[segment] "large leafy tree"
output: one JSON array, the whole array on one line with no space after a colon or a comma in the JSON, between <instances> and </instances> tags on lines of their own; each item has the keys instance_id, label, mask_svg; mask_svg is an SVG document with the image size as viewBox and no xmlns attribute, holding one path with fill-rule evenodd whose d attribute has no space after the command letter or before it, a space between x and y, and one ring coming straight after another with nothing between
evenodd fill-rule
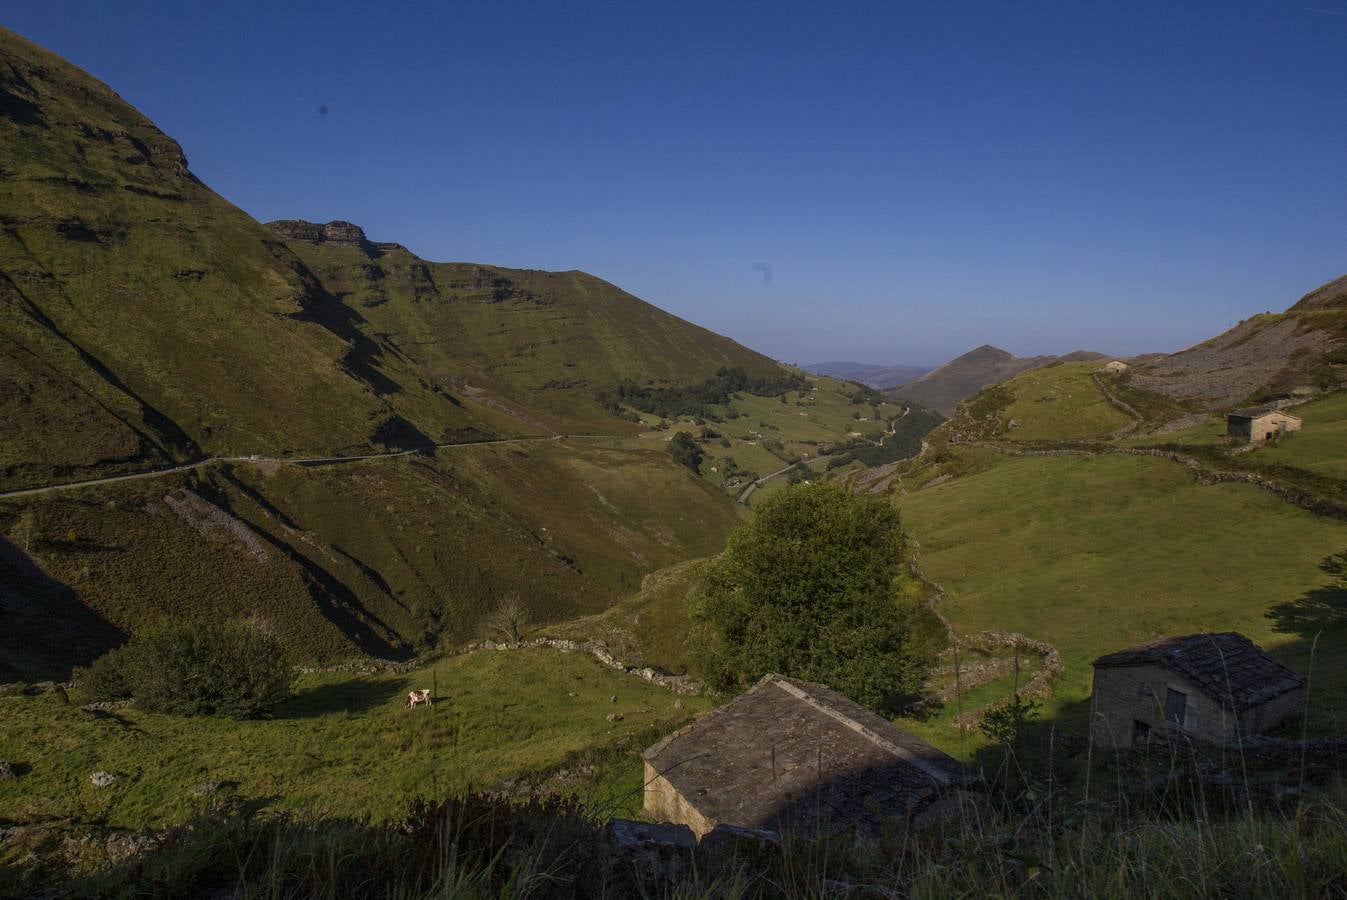
<instances>
[{"instance_id":1,"label":"large leafy tree","mask_svg":"<svg viewBox=\"0 0 1347 900\"><path fill-rule=\"evenodd\" d=\"M904 567L905 544L897 510L880 498L852 494L833 485L794 486L759 503L752 518L732 532L725 552L707 568L695 614L705 633L700 660L713 685L723 690L743 689L770 671L827 684L861 703L877 708L919 692L946 637L939 619L919 601L920 587Z\"/></svg>"}]
</instances>

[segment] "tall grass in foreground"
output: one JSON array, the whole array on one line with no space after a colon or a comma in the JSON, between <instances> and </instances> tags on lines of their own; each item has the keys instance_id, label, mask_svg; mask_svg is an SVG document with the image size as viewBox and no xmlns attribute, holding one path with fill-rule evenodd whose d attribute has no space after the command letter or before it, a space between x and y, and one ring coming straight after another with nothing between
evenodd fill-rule
<instances>
[{"instance_id":1,"label":"tall grass in foreground","mask_svg":"<svg viewBox=\"0 0 1347 900\"><path fill-rule=\"evenodd\" d=\"M788 833L779 846L699 853L681 865L654 856L618 855L610 845L602 818L572 799L515 801L479 794L414 803L402 819L381 823L344 819L261 818L244 813L204 812L140 857L64 877L55 869L0 872L0 894L22 895L58 885L62 896L171 896L225 898L452 897L982 897L986 896L1181 897L1347 897L1347 796L1336 779L1314 801L1240 803L1240 789L1210 791L1176 774L1162 788L1118 792L1103 802L1038 788L974 796L946 821L925 829L903 826L863 841L847 834L814 839Z\"/></svg>"}]
</instances>

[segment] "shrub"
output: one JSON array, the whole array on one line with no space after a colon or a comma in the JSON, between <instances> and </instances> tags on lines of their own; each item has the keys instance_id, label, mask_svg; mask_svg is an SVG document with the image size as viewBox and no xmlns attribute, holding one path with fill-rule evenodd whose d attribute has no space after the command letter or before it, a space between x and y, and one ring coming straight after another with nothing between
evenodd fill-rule
<instances>
[{"instance_id":1,"label":"shrub","mask_svg":"<svg viewBox=\"0 0 1347 900\"><path fill-rule=\"evenodd\" d=\"M753 518L733 531L724 554L707 567L695 616L706 632L700 655L712 685L723 690L744 688L769 672L824 682L865 705L878 707L918 693L946 636L935 615L917 600L920 589L903 565L905 547L897 511L882 499L852 494L831 484L788 488L758 504Z\"/></svg>"},{"instance_id":2,"label":"shrub","mask_svg":"<svg viewBox=\"0 0 1347 900\"><path fill-rule=\"evenodd\" d=\"M694 473L698 473L703 457L703 452L688 432L678 431L667 445L667 450L676 462L686 467Z\"/></svg>"},{"instance_id":3,"label":"shrub","mask_svg":"<svg viewBox=\"0 0 1347 900\"><path fill-rule=\"evenodd\" d=\"M137 632L125 646L101 657L79 679L80 687L94 700L134 699L138 705L150 710L178 715L217 715L234 718L251 718L265 714L288 696L294 675L280 641L265 628L245 621L222 624L165 621Z\"/></svg>"}]
</instances>

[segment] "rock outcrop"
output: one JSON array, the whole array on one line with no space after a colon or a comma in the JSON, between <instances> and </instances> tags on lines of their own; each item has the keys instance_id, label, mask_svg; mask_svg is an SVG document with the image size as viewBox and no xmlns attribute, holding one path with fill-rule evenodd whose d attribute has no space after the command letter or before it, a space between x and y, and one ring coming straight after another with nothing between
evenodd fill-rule
<instances>
[{"instance_id":1,"label":"rock outcrop","mask_svg":"<svg viewBox=\"0 0 1347 900\"><path fill-rule=\"evenodd\" d=\"M374 246L368 240L362 228L350 222L338 220L320 224L301 220L277 220L266 223L267 227L282 237L289 240L303 240L320 243L355 246L368 249Z\"/></svg>"}]
</instances>

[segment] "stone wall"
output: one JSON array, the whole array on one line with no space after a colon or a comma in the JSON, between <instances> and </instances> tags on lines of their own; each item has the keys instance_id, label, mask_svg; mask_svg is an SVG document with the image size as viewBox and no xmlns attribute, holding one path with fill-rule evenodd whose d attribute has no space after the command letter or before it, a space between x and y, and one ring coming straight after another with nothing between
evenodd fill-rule
<instances>
[{"instance_id":1,"label":"stone wall","mask_svg":"<svg viewBox=\"0 0 1347 900\"><path fill-rule=\"evenodd\" d=\"M684 797L674 787L671 783L652 766L647 760L644 764L644 788L643 811L653 821L687 825L699 839L713 829L716 823L710 822Z\"/></svg>"},{"instance_id":2,"label":"stone wall","mask_svg":"<svg viewBox=\"0 0 1347 900\"><path fill-rule=\"evenodd\" d=\"M1184 679L1158 666L1101 667L1095 670L1092 697L1092 738L1096 747L1111 750L1131 748L1135 721L1145 723L1155 735L1173 728L1165 719L1166 696L1171 689L1187 695L1182 733L1206 741L1224 743L1234 736L1233 719L1221 706Z\"/></svg>"},{"instance_id":3,"label":"stone wall","mask_svg":"<svg viewBox=\"0 0 1347 900\"><path fill-rule=\"evenodd\" d=\"M1238 718L1218 702L1181 677L1160 666L1102 667L1095 670L1092 697L1092 738L1096 747L1109 750L1126 749L1132 745L1134 721L1146 723L1157 737L1168 731L1204 741L1223 744L1269 729L1303 712L1304 689L1293 690L1245 712ZM1181 729L1175 729L1165 718L1166 697L1169 689L1186 693L1185 719Z\"/></svg>"},{"instance_id":4,"label":"stone wall","mask_svg":"<svg viewBox=\"0 0 1347 900\"><path fill-rule=\"evenodd\" d=\"M565 652L581 652L589 654L605 665L675 693L687 695L703 693L705 689L701 683L686 675L676 675L660 672L651 667L628 667L613 655L604 641L596 640L581 642L567 639L535 638L517 642L497 642L488 640L470 643L464 646L460 652L470 652L477 650L508 651L535 648L550 648Z\"/></svg>"}]
</instances>

